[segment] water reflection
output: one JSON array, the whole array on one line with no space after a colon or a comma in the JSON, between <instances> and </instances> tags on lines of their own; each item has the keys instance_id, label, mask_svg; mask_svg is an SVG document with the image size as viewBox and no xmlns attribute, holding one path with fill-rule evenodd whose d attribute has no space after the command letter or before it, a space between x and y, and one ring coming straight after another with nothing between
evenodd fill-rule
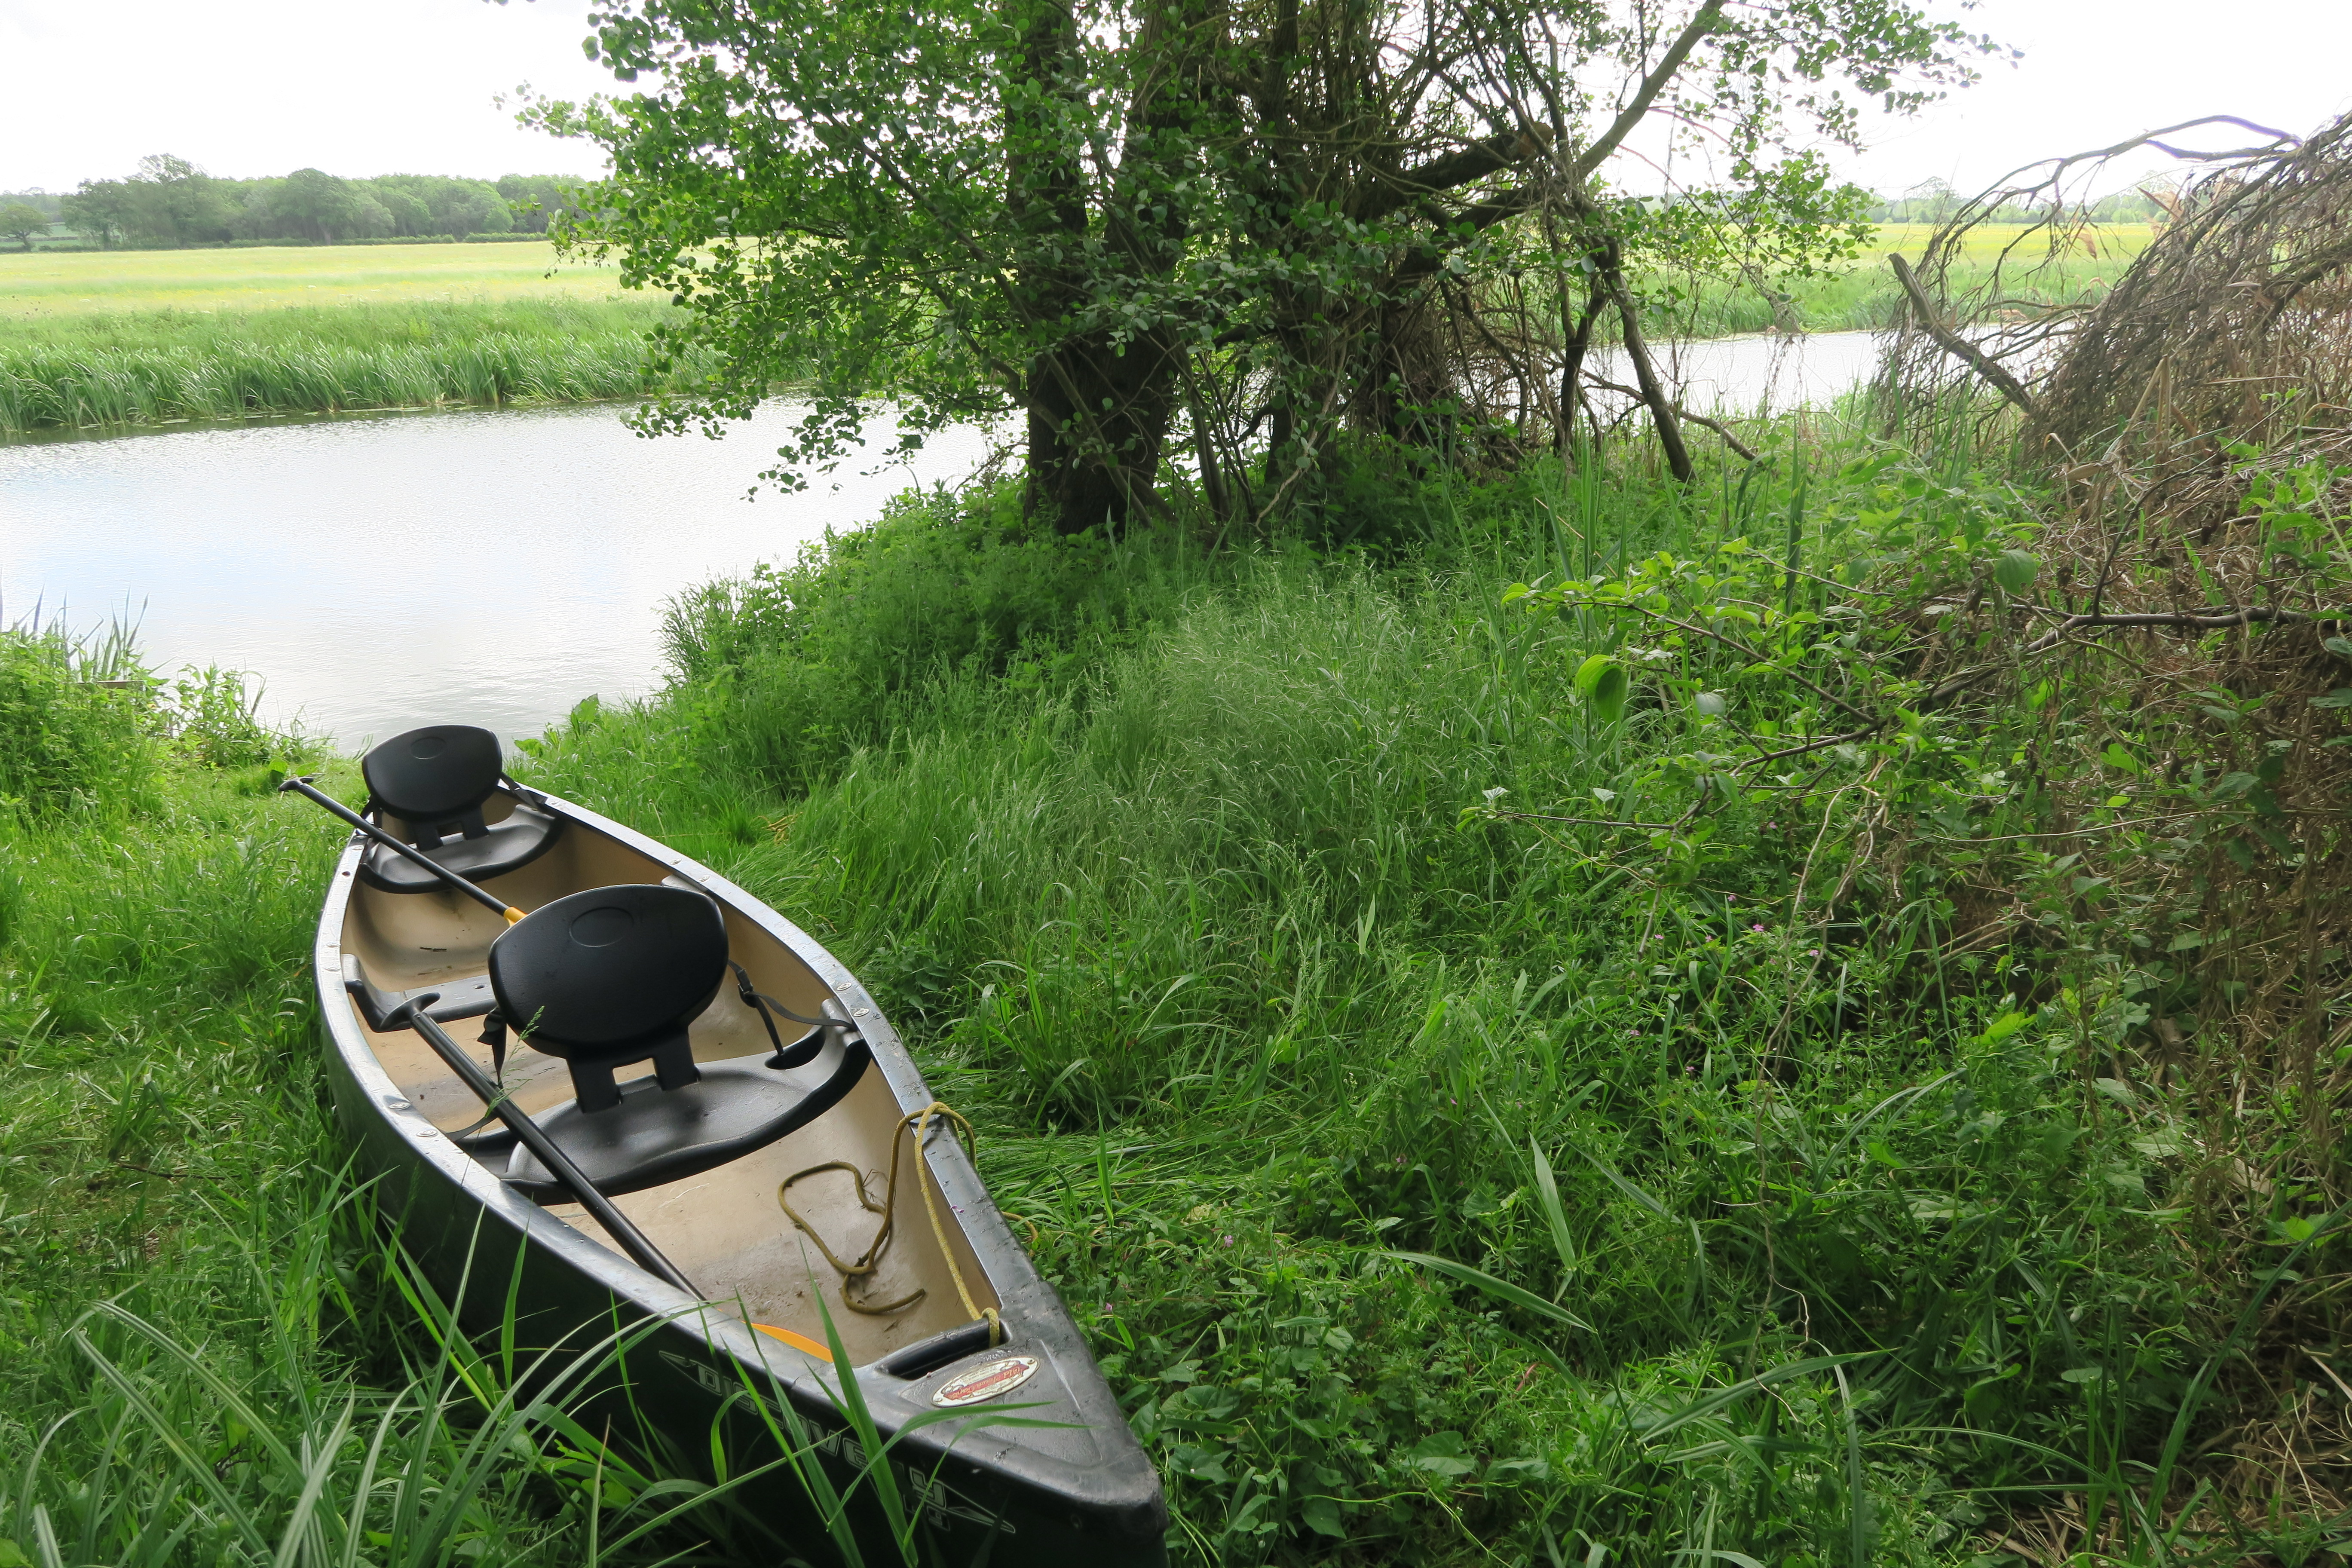
<instances>
[{"instance_id":1,"label":"water reflection","mask_svg":"<svg viewBox=\"0 0 2352 1568\"><path fill-rule=\"evenodd\" d=\"M723 440L635 437L614 406L592 406L168 431L118 439L0 447L0 620L65 602L78 624L144 603L143 644L161 667L215 662L266 675L265 710L357 747L424 720L479 722L507 736L536 733L591 692L612 698L645 692L659 681L658 612L666 595L763 558L790 558L804 541L869 520L908 482L957 481L985 458L982 437L971 430L938 437L912 467L864 475L854 463L799 495L744 497L793 417L786 407L769 408ZM879 448L889 424L878 419L868 434Z\"/></svg>"}]
</instances>

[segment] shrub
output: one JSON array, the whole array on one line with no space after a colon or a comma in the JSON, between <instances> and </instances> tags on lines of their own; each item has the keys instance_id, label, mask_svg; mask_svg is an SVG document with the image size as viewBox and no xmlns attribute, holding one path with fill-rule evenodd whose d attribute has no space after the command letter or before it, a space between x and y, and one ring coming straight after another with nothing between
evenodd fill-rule
<instances>
[{"instance_id":1,"label":"shrub","mask_svg":"<svg viewBox=\"0 0 2352 1568\"><path fill-rule=\"evenodd\" d=\"M198 669L191 667L168 687L168 706L164 718L173 752L186 761L219 769L250 767L279 760L298 762L319 749L295 731L280 731L262 722L257 710L263 689L257 680L248 689L249 673L210 666Z\"/></svg>"},{"instance_id":2,"label":"shrub","mask_svg":"<svg viewBox=\"0 0 2352 1568\"><path fill-rule=\"evenodd\" d=\"M58 631L0 628L0 803L15 812L38 818L125 804L142 793L153 770L153 750L143 723L145 681L131 676L127 684L109 684L92 677L90 665L78 658L79 646Z\"/></svg>"},{"instance_id":3,"label":"shrub","mask_svg":"<svg viewBox=\"0 0 2352 1568\"><path fill-rule=\"evenodd\" d=\"M720 728L729 745L749 745L748 763L778 780L798 780L891 730L904 700L939 677L1009 678L1017 684L1067 667L1081 644L1112 644L1158 611L1172 606L1201 568L1198 548L1171 532L1113 542L1093 534L1065 537L1020 519L1014 489L1004 485L960 498L939 492L901 496L871 528L828 535L788 567L761 563L749 578L715 582L673 599L665 620L665 648L699 723Z\"/></svg>"}]
</instances>

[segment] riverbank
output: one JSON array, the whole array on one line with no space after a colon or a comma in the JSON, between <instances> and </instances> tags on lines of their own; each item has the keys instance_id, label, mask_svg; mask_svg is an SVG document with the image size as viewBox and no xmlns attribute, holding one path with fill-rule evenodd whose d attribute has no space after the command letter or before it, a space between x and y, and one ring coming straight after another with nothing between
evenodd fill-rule
<instances>
[{"instance_id":1,"label":"riverbank","mask_svg":"<svg viewBox=\"0 0 2352 1568\"><path fill-rule=\"evenodd\" d=\"M909 1039L935 1091L973 1118L991 1192L1065 1295L1169 1483L1182 1563L1584 1560L1664 1566L1698 1550L1769 1563L1975 1563L2092 1541L2122 1556L2158 1521L2170 1560L2286 1559L2338 1540L2314 1498L2343 1471L2325 1378L2344 1259L2295 1068L2194 1018L2190 972L2258 981L2260 958L2159 893L2192 868L2212 910L2237 909L2236 856L2269 856L2243 786L2212 785L2261 720L2242 677L2231 725L2140 701L2089 661L1937 710L1903 682L1948 638L2000 638L2002 599L1960 629L1955 584L2026 582L2045 501L1989 455L1889 448L1815 417L1774 436L1775 464L1666 487L1640 447L1467 489L1357 475L1347 504L1236 552L1183 529L1115 543L1030 535L1000 495L905 504L817 558L690 595L671 617L672 684L644 704L589 704L527 748L523 776L679 845L806 926L859 973ZM400 1382L342 1318L388 1289L354 1234L299 1220L332 1202L301 957L331 834L258 793L266 773L194 772L179 758L130 822L69 814L12 831L10 1104L25 1106L0 1173L11 1246L61 1266L11 1275L20 1383L0 1437L0 1484L14 1484L36 1431L85 1403L90 1362L64 1331L87 1301L128 1289L244 1355L288 1301L352 1300L301 1320L318 1380L300 1417L343 1487L363 1449L324 1440L345 1398ZM131 1427L149 1458L108 1473L120 1520L170 1484L162 1433L209 1455L226 1440L195 1378L152 1357L173 1414ZM586 1517L575 1489L485 1501L480 1530L512 1555L576 1561ZM105 1434L103 1413L71 1418L34 1494L64 1521ZM220 1482L265 1522L287 1509L260 1465ZM286 1208L207 1212L271 1169ZM287 1130L226 1147L215 1132L260 1105ZM243 1247L262 1263L238 1284L215 1260Z\"/></svg>"},{"instance_id":2,"label":"riverbank","mask_svg":"<svg viewBox=\"0 0 2352 1568\"><path fill-rule=\"evenodd\" d=\"M645 346L667 303L620 290L614 269L559 261L551 245L542 241L421 247L317 247L0 257L0 438L47 430L107 430L264 415L517 405L635 397L687 384L698 367L655 368Z\"/></svg>"},{"instance_id":3,"label":"riverbank","mask_svg":"<svg viewBox=\"0 0 2352 1568\"><path fill-rule=\"evenodd\" d=\"M256 416L568 403L637 396L689 384L698 367L690 356L665 370L652 361L646 340L667 307L637 300L551 298L488 301L412 301L290 307L247 312L146 312L47 318L16 329L0 350L0 437L52 430L102 430Z\"/></svg>"},{"instance_id":4,"label":"riverbank","mask_svg":"<svg viewBox=\"0 0 2352 1568\"><path fill-rule=\"evenodd\" d=\"M560 259L545 241L510 244L0 255L0 438L45 431L121 429L253 415L531 404L638 396L693 385L705 367L691 360L659 369L644 347L668 304L619 290L615 270ZM1900 291L1876 251L1925 244L1918 225L1881 229L1866 259L1815 277L1759 284L1658 278L1644 307L1645 331L1657 342L1759 332L1878 331L1900 319ZM2086 252L2057 258L2039 282L2039 303L2051 308L2090 299L2147 240L2146 226L2115 226ZM1954 284L1965 288L2016 233L1979 232L1955 265Z\"/></svg>"}]
</instances>

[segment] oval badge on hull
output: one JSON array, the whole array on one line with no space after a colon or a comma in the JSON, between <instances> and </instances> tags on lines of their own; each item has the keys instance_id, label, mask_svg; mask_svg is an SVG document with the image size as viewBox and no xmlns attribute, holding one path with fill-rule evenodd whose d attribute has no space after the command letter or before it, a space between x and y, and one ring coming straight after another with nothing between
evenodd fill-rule
<instances>
[{"instance_id":1,"label":"oval badge on hull","mask_svg":"<svg viewBox=\"0 0 2352 1568\"><path fill-rule=\"evenodd\" d=\"M953 1408L975 1404L1006 1394L1029 1380L1041 1365L1036 1356L1014 1355L992 1361L951 1378L931 1395L936 1406Z\"/></svg>"}]
</instances>

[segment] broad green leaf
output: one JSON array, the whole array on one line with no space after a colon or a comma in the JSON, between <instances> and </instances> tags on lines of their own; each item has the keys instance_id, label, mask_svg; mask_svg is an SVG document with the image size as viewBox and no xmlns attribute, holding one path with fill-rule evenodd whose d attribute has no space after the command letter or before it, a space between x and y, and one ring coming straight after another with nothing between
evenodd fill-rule
<instances>
[{"instance_id":1,"label":"broad green leaf","mask_svg":"<svg viewBox=\"0 0 2352 1568\"><path fill-rule=\"evenodd\" d=\"M2028 552L2012 549L2002 552L1993 565L1991 574L1996 584L2010 594L2021 593L2031 587L2038 578L2040 568L2039 559Z\"/></svg>"},{"instance_id":2,"label":"broad green leaf","mask_svg":"<svg viewBox=\"0 0 2352 1568\"><path fill-rule=\"evenodd\" d=\"M1471 1267L1433 1255L1400 1251L1386 1251L1381 1256L1429 1268L1471 1285L1496 1298L1578 1329L1591 1331L1591 1325L1565 1310L1527 1289Z\"/></svg>"}]
</instances>

